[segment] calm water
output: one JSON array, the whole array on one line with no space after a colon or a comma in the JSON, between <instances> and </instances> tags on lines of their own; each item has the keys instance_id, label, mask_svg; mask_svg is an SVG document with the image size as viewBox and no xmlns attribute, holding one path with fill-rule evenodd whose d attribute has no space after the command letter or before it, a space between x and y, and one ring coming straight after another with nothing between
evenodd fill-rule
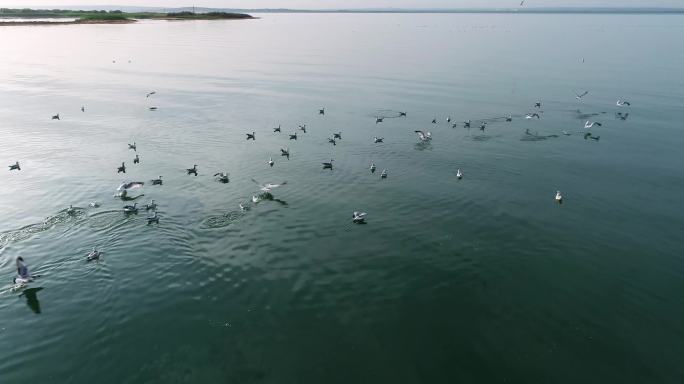
<instances>
[{"instance_id":1,"label":"calm water","mask_svg":"<svg viewBox=\"0 0 684 384\"><path fill-rule=\"evenodd\" d=\"M222 22L143 22L133 25L7 27L0 30L0 161L3 167L20 160L22 172L0 171L0 281L0 382L107 383L434 383L479 382L536 383L682 382L684 378L684 264L681 231L684 226L682 148L684 24L679 16L447 15L268 15L259 20ZM122 179L147 181L163 174L164 186L145 185L140 203L157 200L162 223L147 227L144 212L127 218L120 210L125 203L111 196ZM45 275L22 293L7 292L17 256L24 255L33 271ZM258 191L251 178L264 182L289 181L273 193L279 201L263 201L244 213L237 207ZM444 120L489 119L513 114L512 123L493 119L486 130L453 128ZM601 121L598 142L581 137L586 119ZM106 252L100 263L86 263L83 255L95 245ZM544 102L541 120L522 119L538 98ZM375 124L375 115L392 115L384 110L408 110L408 116ZM418 145L414 129L431 129L434 139L430 145ZM351 224L353 210L368 211L368 225ZM386 181L367 170L371 160L390 173ZM295 143L285 136L306 122L308 129ZM126 144L136 141L142 164L135 165ZM216 183L211 176L218 171L231 172L229 184ZM343 138L334 148L325 139L340 130ZM566 196L561 207L552 201L557 188ZM183 170L198 163L199 177L187 176ZM582 103L575 101L573 91L591 91ZM633 102L629 109L615 106L618 97ZM332 172L319 166L332 157L336 161ZM73 218L64 212L70 204L81 208ZM278 155L284 145L291 149L290 161ZM115 169L124 160L129 168L125 177ZM630 113L627 121L615 118L618 111ZM245 141L245 133L254 131L257 141ZM93 199L102 202L101 208L87 208ZM466 175L459 182L454 175L458 167ZM386 138L383 144L372 143L374 135ZM284 133L271 132L280 123Z\"/></svg>"}]
</instances>

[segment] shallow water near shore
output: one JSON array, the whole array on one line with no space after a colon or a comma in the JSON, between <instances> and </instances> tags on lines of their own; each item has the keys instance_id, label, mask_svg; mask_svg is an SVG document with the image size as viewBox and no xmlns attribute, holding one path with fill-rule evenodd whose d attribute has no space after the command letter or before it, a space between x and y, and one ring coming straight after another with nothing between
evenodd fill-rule
<instances>
[{"instance_id":1,"label":"shallow water near shore","mask_svg":"<svg viewBox=\"0 0 684 384\"><path fill-rule=\"evenodd\" d=\"M684 32L681 16L655 15L259 14L260 19L236 21L141 21L135 24L5 27L0 35L0 160L3 166L20 161L21 172L0 170L0 282L0 357L0 382L110 383L175 382L303 383L580 382L680 382L683 378L684 293L681 230L684 226L681 116L684 99L684 53L677 44ZM139 206L156 199L160 225L147 225L144 212L126 216L120 209L127 203L112 197L123 180L145 181ZM7 292L19 254L41 277L22 292ZM272 191L274 199L250 203L259 188L252 180L288 183ZM86 264L84 255L95 245L105 252L101 261ZM591 131L600 141L583 138L585 119L604 123ZM367 225L353 225L352 211L368 211ZM542 101L541 119L524 119L538 99ZM432 143L417 143L416 129L432 131ZM447 116L456 121L473 120L472 129L450 127ZM295 142L287 139L300 123L308 126ZM126 144L135 142L141 162L136 165ZM215 182L213 174L230 172L229 184ZM343 138L333 147L326 139L341 130ZM562 206L553 202L557 189L565 196ZM154 187L149 181L161 174L165 184ZM122 160L128 165L126 175L115 173ZM580 103L572 92L591 91ZM632 107L616 107L617 99L630 100ZM280 156L281 147L289 147L290 159ZM245 134L255 131L256 141L245 141ZM197 163L199 176L185 173ZM489 122L484 132L477 128L481 119ZM320 167L333 157L333 170ZM75 216L65 213L70 204L77 208Z\"/></svg>"}]
</instances>

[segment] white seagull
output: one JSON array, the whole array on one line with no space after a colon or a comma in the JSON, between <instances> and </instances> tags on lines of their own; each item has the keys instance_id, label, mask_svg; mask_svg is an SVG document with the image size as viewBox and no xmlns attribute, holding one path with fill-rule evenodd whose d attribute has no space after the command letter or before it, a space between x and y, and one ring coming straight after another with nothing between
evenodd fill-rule
<instances>
[{"instance_id":1,"label":"white seagull","mask_svg":"<svg viewBox=\"0 0 684 384\"><path fill-rule=\"evenodd\" d=\"M585 129L589 129L591 128L595 125L600 126L602 126L602 124L598 122L591 122L587 120L585 123L584 127Z\"/></svg>"},{"instance_id":2,"label":"white seagull","mask_svg":"<svg viewBox=\"0 0 684 384\"><path fill-rule=\"evenodd\" d=\"M618 100L616 104L617 106L621 107L626 105L627 106L631 106L631 103L627 101L624 101Z\"/></svg>"},{"instance_id":3,"label":"white seagull","mask_svg":"<svg viewBox=\"0 0 684 384\"><path fill-rule=\"evenodd\" d=\"M270 192L271 190L284 185L287 184L287 181L283 181L282 183L278 184L269 183L261 184L259 182L252 178L251 180L260 187L260 190L264 192Z\"/></svg>"},{"instance_id":4,"label":"white seagull","mask_svg":"<svg viewBox=\"0 0 684 384\"><path fill-rule=\"evenodd\" d=\"M431 134L431 132L424 132L420 130L415 130L414 132L418 134L419 139L422 141L428 141L432 139Z\"/></svg>"},{"instance_id":5,"label":"white seagull","mask_svg":"<svg viewBox=\"0 0 684 384\"><path fill-rule=\"evenodd\" d=\"M456 175L458 179L461 179L463 176L463 174L461 170L460 171L460 167L457 171Z\"/></svg>"},{"instance_id":6,"label":"white seagull","mask_svg":"<svg viewBox=\"0 0 684 384\"><path fill-rule=\"evenodd\" d=\"M353 213L353 222L359 224L365 223L365 218L367 214L368 213L355 211Z\"/></svg>"},{"instance_id":7,"label":"white seagull","mask_svg":"<svg viewBox=\"0 0 684 384\"><path fill-rule=\"evenodd\" d=\"M562 204L562 201L563 199L560 191L557 191L555 198L555 201L560 204Z\"/></svg>"}]
</instances>

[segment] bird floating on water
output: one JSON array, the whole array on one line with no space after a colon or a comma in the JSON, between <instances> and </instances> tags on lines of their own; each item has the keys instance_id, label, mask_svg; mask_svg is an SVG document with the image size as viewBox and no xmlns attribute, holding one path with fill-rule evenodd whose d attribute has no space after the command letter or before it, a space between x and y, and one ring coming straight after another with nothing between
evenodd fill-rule
<instances>
[{"instance_id":1,"label":"bird floating on water","mask_svg":"<svg viewBox=\"0 0 684 384\"><path fill-rule=\"evenodd\" d=\"M372 162L370 166L370 170L372 174L373 173L376 171L376 167L375 163Z\"/></svg>"},{"instance_id":2,"label":"bird floating on water","mask_svg":"<svg viewBox=\"0 0 684 384\"><path fill-rule=\"evenodd\" d=\"M540 115L537 113L530 113L526 114L525 118L527 119L531 119L535 117L538 119L540 119Z\"/></svg>"},{"instance_id":3,"label":"bird floating on water","mask_svg":"<svg viewBox=\"0 0 684 384\"><path fill-rule=\"evenodd\" d=\"M365 218L367 214L368 213L363 212L355 211L353 213L353 223L360 224L365 223Z\"/></svg>"},{"instance_id":4,"label":"bird floating on water","mask_svg":"<svg viewBox=\"0 0 684 384\"><path fill-rule=\"evenodd\" d=\"M134 164L139 164L140 162L139 156L137 153L133 161Z\"/></svg>"},{"instance_id":5,"label":"bird floating on water","mask_svg":"<svg viewBox=\"0 0 684 384\"><path fill-rule=\"evenodd\" d=\"M563 198L560 191L557 191L556 195L555 196L555 200L558 204L562 204Z\"/></svg>"},{"instance_id":6,"label":"bird floating on water","mask_svg":"<svg viewBox=\"0 0 684 384\"><path fill-rule=\"evenodd\" d=\"M324 162L322 163L323 167L323 169L333 169L333 159L331 159L330 162Z\"/></svg>"},{"instance_id":7,"label":"bird floating on water","mask_svg":"<svg viewBox=\"0 0 684 384\"><path fill-rule=\"evenodd\" d=\"M75 214L75 210L73 206L74 205L70 205L66 210L66 214L69 215L73 215Z\"/></svg>"},{"instance_id":8,"label":"bird floating on water","mask_svg":"<svg viewBox=\"0 0 684 384\"><path fill-rule=\"evenodd\" d=\"M506 117L505 121L507 122L511 122L512 120L512 115L510 114Z\"/></svg>"},{"instance_id":9,"label":"bird floating on water","mask_svg":"<svg viewBox=\"0 0 684 384\"><path fill-rule=\"evenodd\" d=\"M302 125L299 125L299 129L305 133L306 133L306 124Z\"/></svg>"},{"instance_id":10,"label":"bird floating on water","mask_svg":"<svg viewBox=\"0 0 684 384\"><path fill-rule=\"evenodd\" d=\"M329 138L327 139L329 143L333 144L334 147L336 144L336 140L333 138Z\"/></svg>"},{"instance_id":11,"label":"bird floating on water","mask_svg":"<svg viewBox=\"0 0 684 384\"><path fill-rule=\"evenodd\" d=\"M149 225L153 223L159 224L159 218L157 212L155 211L152 216L147 217L147 224Z\"/></svg>"},{"instance_id":12,"label":"bird floating on water","mask_svg":"<svg viewBox=\"0 0 684 384\"><path fill-rule=\"evenodd\" d=\"M320 110L319 108L319 115L325 115L325 108L321 108Z\"/></svg>"},{"instance_id":13,"label":"bird floating on water","mask_svg":"<svg viewBox=\"0 0 684 384\"><path fill-rule=\"evenodd\" d=\"M196 176L198 175L198 171L196 163L192 168L186 169L188 175L189 174L194 174Z\"/></svg>"},{"instance_id":14,"label":"bird floating on water","mask_svg":"<svg viewBox=\"0 0 684 384\"><path fill-rule=\"evenodd\" d=\"M480 130L483 131L485 130L487 123L488 122L482 121L479 127Z\"/></svg>"},{"instance_id":15,"label":"bird floating on water","mask_svg":"<svg viewBox=\"0 0 684 384\"><path fill-rule=\"evenodd\" d=\"M20 165L18 161L16 161L15 164L10 165L8 166L10 171L12 170L16 170L20 171L21 170Z\"/></svg>"},{"instance_id":16,"label":"bird floating on water","mask_svg":"<svg viewBox=\"0 0 684 384\"><path fill-rule=\"evenodd\" d=\"M380 123L384 121L384 117L376 117L376 124Z\"/></svg>"},{"instance_id":17,"label":"bird floating on water","mask_svg":"<svg viewBox=\"0 0 684 384\"><path fill-rule=\"evenodd\" d=\"M451 116L449 116L448 118L447 116L446 122L449 123L451 122Z\"/></svg>"},{"instance_id":18,"label":"bird floating on water","mask_svg":"<svg viewBox=\"0 0 684 384\"><path fill-rule=\"evenodd\" d=\"M463 175L463 174L460 168L456 170L458 171L457 172L456 175L458 179L462 179Z\"/></svg>"},{"instance_id":19,"label":"bird floating on water","mask_svg":"<svg viewBox=\"0 0 684 384\"><path fill-rule=\"evenodd\" d=\"M599 142L600 136L594 136L589 132L588 132L584 134L584 139L591 139Z\"/></svg>"},{"instance_id":20,"label":"bird floating on water","mask_svg":"<svg viewBox=\"0 0 684 384\"><path fill-rule=\"evenodd\" d=\"M429 141L432 139L431 134L431 132L424 132L420 130L415 130L414 132L418 134L419 139L422 141Z\"/></svg>"},{"instance_id":21,"label":"bird floating on water","mask_svg":"<svg viewBox=\"0 0 684 384\"><path fill-rule=\"evenodd\" d=\"M214 175L214 176L218 182L224 183L228 183L229 181L229 174L224 172L220 172L215 174Z\"/></svg>"},{"instance_id":22,"label":"bird floating on water","mask_svg":"<svg viewBox=\"0 0 684 384\"><path fill-rule=\"evenodd\" d=\"M593 127L594 125L598 126L602 126L602 124L598 122L591 122L587 120L584 125L585 130L586 129L589 129Z\"/></svg>"},{"instance_id":23,"label":"bird floating on water","mask_svg":"<svg viewBox=\"0 0 684 384\"><path fill-rule=\"evenodd\" d=\"M156 111L158 108L154 106L153 107L149 107L149 110L152 111Z\"/></svg>"},{"instance_id":24,"label":"bird floating on water","mask_svg":"<svg viewBox=\"0 0 684 384\"><path fill-rule=\"evenodd\" d=\"M631 103L627 101L624 101L618 100L616 104L616 105L620 107L625 106L631 106Z\"/></svg>"},{"instance_id":25,"label":"bird floating on water","mask_svg":"<svg viewBox=\"0 0 684 384\"><path fill-rule=\"evenodd\" d=\"M152 185L162 185L163 183L161 174L157 179L151 179Z\"/></svg>"},{"instance_id":26,"label":"bird floating on water","mask_svg":"<svg viewBox=\"0 0 684 384\"><path fill-rule=\"evenodd\" d=\"M250 140L250 139L254 141L255 139L255 132L250 133L252 134L248 133L246 135L246 140Z\"/></svg>"},{"instance_id":27,"label":"bird floating on water","mask_svg":"<svg viewBox=\"0 0 684 384\"><path fill-rule=\"evenodd\" d=\"M289 136L289 140L297 140L297 132L293 133L295 134L290 134Z\"/></svg>"},{"instance_id":28,"label":"bird floating on water","mask_svg":"<svg viewBox=\"0 0 684 384\"><path fill-rule=\"evenodd\" d=\"M273 157L269 157L268 165L271 167L275 166L274 165L274 162L272 158Z\"/></svg>"},{"instance_id":29,"label":"bird floating on water","mask_svg":"<svg viewBox=\"0 0 684 384\"><path fill-rule=\"evenodd\" d=\"M436 124L437 123L437 119L435 118L433 118L432 123L432 124Z\"/></svg>"},{"instance_id":30,"label":"bird floating on water","mask_svg":"<svg viewBox=\"0 0 684 384\"><path fill-rule=\"evenodd\" d=\"M407 115L407 113L405 112L399 112L399 117L406 117Z\"/></svg>"},{"instance_id":31,"label":"bird floating on water","mask_svg":"<svg viewBox=\"0 0 684 384\"><path fill-rule=\"evenodd\" d=\"M134 205L127 205L123 207L124 214L125 213L129 214L133 213L137 214L138 212L137 203L132 204Z\"/></svg>"},{"instance_id":32,"label":"bird floating on water","mask_svg":"<svg viewBox=\"0 0 684 384\"><path fill-rule=\"evenodd\" d=\"M471 120L466 120L468 121L464 121L464 128L470 128L471 126Z\"/></svg>"},{"instance_id":33,"label":"bird floating on water","mask_svg":"<svg viewBox=\"0 0 684 384\"><path fill-rule=\"evenodd\" d=\"M339 133L333 133L333 138L336 139L341 139L339 140L343 139L341 137L341 132L337 132Z\"/></svg>"},{"instance_id":34,"label":"bird floating on water","mask_svg":"<svg viewBox=\"0 0 684 384\"><path fill-rule=\"evenodd\" d=\"M279 184L268 183L262 184L252 178L251 180L261 188L259 189L263 192L270 192L274 189L287 184L287 181L284 181Z\"/></svg>"},{"instance_id":35,"label":"bird floating on water","mask_svg":"<svg viewBox=\"0 0 684 384\"><path fill-rule=\"evenodd\" d=\"M275 128L273 128L273 132L275 133L276 132L281 132L281 126L279 123L279 126Z\"/></svg>"},{"instance_id":36,"label":"bird floating on water","mask_svg":"<svg viewBox=\"0 0 684 384\"><path fill-rule=\"evenodd\" d=\"M152 210L156 210L157 208L157 204L156 204L154 199L152 199L151 202L145 205L145 210L147 211Z\"/></svg>"},{"instance_id":37,"label":"bird floating on water","mask_svg":"<svg viewBox=\"0 0 684 384\"><path fill-rule=\"evenodd\" d=\"M128 148L129 150L133 150L137 152L137 146L135 142L132 144L128 144Z\"/></svg>"},{"instance_id":38,"label":"bird floating on water","mask_svg":"<svg viewBox=\"0 0 684 384\"><path fill-rule=\"evenodd\" d=\"M86 254L86 261L90 262L91 261L95 260L99 260L103 253L103 252L97 250L96 247L93 247L92 251Z\"/></svg>"},{"instance_id":39,"label":"bird floating on water","mask_svg":"<svg viewBox=\"0 0 684 384\"><path fill-rule=\"evenodd\" d=\"M383 169L383 171L381 173L381 178L383 179L387 178L388 174L388 173L387 169Z\"/></svg>"},{"instance_id":40,"label":"bird floating on water","mask_svg":"<svg viewBox=\"0 0 684 384\"><path fill-rule=\"evenodd\" d=\"M60 116L59 113L55 115L53 115L51 119L54 120L60 120Z\"/></svg>"},{"instance_id":41,"label":"bird floating on water","mask_svg":"<svg viewBox=\"0 0 684 384\"><path fill-rule=\"evenodd\" d=\"M126 169L125 162L122 162L121 167L120 165L117 169L117 173L126 173Z\"/></svg>"},{"instance_id":42,"label":"bird floating on water","mask_svg":"<svg viewBox=\"0 0 684 384\"><path fill-rule=\"evenodd\" d=\"M541 108L542 104L542 102L540 101L536 102L535 101L534 107L539 108Z\"/></svg>"},{"instance_id":43,"label":"bird floating on water","mask_svg":"<svg viewBox=\"0 0 684 384\"><path fill-rule=\"evenodd\" d=\"M374 137L374 143L382 143L384 139L385 138Z\"/></svg>"}]
</instances>

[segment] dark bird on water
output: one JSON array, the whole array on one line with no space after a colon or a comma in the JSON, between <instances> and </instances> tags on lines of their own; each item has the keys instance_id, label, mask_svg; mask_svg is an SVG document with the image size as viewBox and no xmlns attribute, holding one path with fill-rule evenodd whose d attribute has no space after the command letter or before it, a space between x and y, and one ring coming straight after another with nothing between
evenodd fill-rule
<instances>
[{"instance_id":1,"label":"dark bird on water","mask_svg":"<svg viewBox=\"0 0 684 384\"><path fill-rule=\"evenodd\" d=\"M121 166L117 168L117 173L126 173L126 169L125 162L122 162Z\"/></svg>"},{"instance_id":2,"label":"dark bird on water","mask_svg":"<svg viewBox=\"0 0 684 384\"><path fill-rule=\"evenodd\" d=\"M273 132L275 133L276 132L281 132L281 125L277 126L279 127L273 128Z\"/></svg>"},{"instance_id":3,"label":"dark bird on water","mask_svg":"<svg viewBox=\"0 0 684 384\"><path fill-rule=\"evenodd\" d=\"M505 121L507 122L511 122L512 120L512 115L509 114L506 118Z\"/></svg>"},{"instance_id":4,"label":"dark bird on water","mask_svg":"<svg viewBox=\"0 0 684 384\"><path fill-rule=\"evenodd\" d=\"M128 144L128 148L132 150L137 151L137 146L135 142L132 144Z\"/></svg>"},{"instance_id":5,"label":"dark bird on water","mask_svg":"<svg viewBox=\"0 0 684 384\"><path fill-rule=\"evenodd\" d=\"M432 123L432 124L436 124L437 123L437 119L435 118L433 118Z\"/></svg>"},{"instance_id":6,"label":"dark bird on water","mask_svg":"<svg viewBox=\"0 0 684 384\"><path fill-rule=\"evenodd\" d=\"M156 94L156 91L153 91L146 94L147 99L148 98L152 95Z\"/></svg>"},{"instance_id":7,"label":"dark bird on water","mask_svg":"<svg viewBox=\"0 0 684 384\"><path fill-rule=\"evenodd\" d=\"M540 115L537 113L529 113L524 117L527 119L531 119L535 117L538 119L540 119Z\"/></svg>"},{"instance_id":8,"label":"dark bird on water","mask_svg":"<svg viewBox=\"0 0 684 384\"><path fill-rule=\"evenodd\" d=\"M290 134L289 136L289 140L297 140L297 133L295 132L294 134Z\"/></svg>"},{"instance_id":9,"label":"dark bird on water","mask_svg":"<svg viewBox=\"0 0 684 384\"><path fill-rule=\"evenodd\" d=\"M281 148L280 150L281 152L281 156L286 156L289 161L290 152L289 154L289 149L285 148Z\"/></svg>"},{"instance_id":10,"label":"dark bird on water","mask_svg":"<svg viewBox=\"0 0 684 384\"><path fill-rule=\"evenodd\" d=\"M147 221L148 225L152 224L154 223L159 224L159 218L157 212L155 211L152 216L148 217L147 216Z\"/></svg>"},{"instance_id":11,"label":"dark bird on water","mask_svg":"<svg viewBox=\"0 0 684 384\"><path fill-rule=\"evenodd\" d=\"M57 114L52 116L52 120L60 120L60 116L61 115Z\"/></svg>"},{"instance_id":12,"label":"dark bird on water","mask_svg":"<svg viewBox=\"0 0 684 384\"><path fill-rule=\"evenodd\" d=\"M470 128L471 126L471 120L468 120L464 122L464 128Z\"/></svg>"},{"instance_id":13,"label":"dark bird on water","mask_svg":"<svg viewBox=\"0 0 684 384\"><path fill-rule=\"evenodd\" d=\"M333 167L333 159L331 159L330 162L324 162L322 163L323 167L323 169L332 169Z\"/></svg>"},{"instance_id":14,"label":"dark bird on water","mask_svg":"<svg viewBox=\"0 0 684 384\"><path fill-rule=\"evenodd\" d=\"M198 171L196 163L192 168L186 169L188 175L190 174L194 174L196 176L198 175Z\"/></svg>"},{"instance_id":15,"label":"dark bird on water","mask_svg":"<svg viewBox=\"0 0 684 384\"><path fill-rule=\"evenodd\" d=\"M134 164L139 164L140 162L139 156L137 153L133 161Z\"/></svg>"},{"instance_id":16,"label":"dark bird on water","mask_svg":"<svg viewBox=\"0 0 684 384\"><path fill-rule=\"evenodd\" d=\"M333 144L334 147L336 144L336 140L333 138L329 138L327 139L329 143Z\"/></svg>"},{"instance_id":17,"label":"dark bird on water","mask_svg":"<svg viewBox=\"0 0 684 384\"><path fill-rule=\"evenodd\" d=\"M306 124L302 125L299 125L299 129L305 133L306 133Z\"/></svg>"},{"instance_id":18,"label":"dark bird on water","mask_svg":"<svg viewBox=\"0 0 684 384\"><path fill-rule=\"evenodd\" d=\"M83 105L81 108L82 113L83 112L85 112L85 108Z\"/></svg>"},{"instance_id":19,"label":"dark bird on water","mask_svg":"<svg viewBox=\"0 0 684 384\"><path fill-rule=\"evenodd\" d=\"M254 141L255 139L255 132L250 133L252 134L248 133L246 135L246 140L250 140L250 139Z\"/></svg>"},{"instance_id":20,"label":"dark bird on water","mask_svg":"<svg viewBox=\"0 0 684 384\"><path fill-rule=\"evenodd\" d=\"M341 132L337 133L334 133L333 136L334 139L341 139Z\"/></svg>"},{"instance_id":21,"label":"dark bird on water","mask_svg":"<svg viewBox=\"0 0 684 384\"><path fill-rule=\"evenodd\" d=\"M154 185L163 185L162 176L160 176L156 179L151 180L153 186Z\"/></svg>"},{"instance_id":22,"label":"dark bird on water","mask_svg":"<svg viewBox=\"0 0 684 384\"><path fill-rule=\"evenodd\" d=\"M19 162L18 161L14 163L16 164L10 165L9 164L9 168L10 172L12 170L21 170Z\"/></svg>"}]
</instances>

